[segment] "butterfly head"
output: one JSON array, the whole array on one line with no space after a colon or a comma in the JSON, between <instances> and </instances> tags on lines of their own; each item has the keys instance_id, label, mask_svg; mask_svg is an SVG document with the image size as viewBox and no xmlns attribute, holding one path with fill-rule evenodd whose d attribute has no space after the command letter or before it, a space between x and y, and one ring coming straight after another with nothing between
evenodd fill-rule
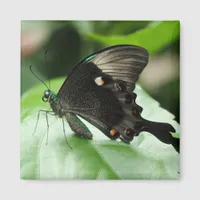
<instances>
[{"instance_id":1,"label":"butterfly head","mask_svg":"<svg viewBox=\"0 0 200 200\"><path fill-rule=\"evenodd\" d=\"M51 104L56 102L57 98L56 94L50 90L49 89L44 91L44 97L43 95L42 99L44 102L49 102Z\"/></svg>"}]
</instances>

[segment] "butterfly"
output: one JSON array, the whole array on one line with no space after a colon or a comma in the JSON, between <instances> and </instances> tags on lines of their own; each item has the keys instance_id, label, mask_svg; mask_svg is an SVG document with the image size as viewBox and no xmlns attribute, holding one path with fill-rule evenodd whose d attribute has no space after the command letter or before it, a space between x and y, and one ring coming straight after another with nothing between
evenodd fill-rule
<instances>
[{"instance_id":1,"label":"butterfly","mask_svg":"<svg viewBox=\"0 0 200 200\"><path fill-rule=\"evenodd\" d=\"M90 55L84 59L71 71L66 80L65 80L57 94L56 94L47 87L48 89L44 91L43 101L49 103L53 111L40 110L57 116L60 118L66 119L71 129L78 135L88 139L92 139L93 135L80 119L77 117L79 116L93 125L112 140L121 139L124 143L129 143L143 131L149 132L162 142L168 144L172 144L178 153L179 151L179 144L177 139L172 136L171 132L175 132L173 126L167 123L149 121L141 116L143 108L136 103L136 99L137 95L134 92L136 81L138 80L139 76L147 64L149 59L149 55L147 50L141 47L133 45L115 45L100 50Z\"/></svg>"}]
</instances>

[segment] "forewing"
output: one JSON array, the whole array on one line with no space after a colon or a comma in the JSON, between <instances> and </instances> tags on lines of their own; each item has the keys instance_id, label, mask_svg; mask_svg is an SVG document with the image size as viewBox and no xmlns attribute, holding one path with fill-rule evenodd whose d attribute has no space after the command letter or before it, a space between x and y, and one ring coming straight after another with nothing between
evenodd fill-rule
<instances>
[{"instance_id":1,"label":"forewing","mask_svg":"<svg viewBox=\"0 0 200 200\"><path fill-rule=\"evenodd\" d=\"M139 77L139 75L147 64L148 62L148 54L147 50L137 46L128 45L124 45L122 46L116 46L113 48L109 48L101 53L97 53L97 55L93 58L91 60L98 68L102 70L102 72L107 74L111 76L114 80L120 80L125 81L127 85L127 89L131 92L132 92L135 86L135 84Z\"/></svg>"}]
</instances>

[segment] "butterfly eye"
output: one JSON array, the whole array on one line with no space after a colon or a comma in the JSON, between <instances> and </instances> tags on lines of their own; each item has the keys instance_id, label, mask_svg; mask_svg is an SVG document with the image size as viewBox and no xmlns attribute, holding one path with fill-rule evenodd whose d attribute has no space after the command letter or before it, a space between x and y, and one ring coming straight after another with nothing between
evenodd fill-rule
<instances>
[{"instance_id":1,"label":"butterfly eye","mask_svg":"<svg viewBox=\"0 0 200 200\"><path fill-rule=\"evenodd\" d=\"M50 94L48 91L45 91L44 94L43 99L42 97L43 102L47 102L49 98Z\"/></svg>"},{"instance_id":2,"label":"butterfly eye","mask_svg":"<svg viewBox=\"0 0 200 200\"><path fill-rule=\"evenodd\" d=\"M47 90L45 93L44 91L44 97L48 99L50 94Z\"/></svg>"}]
</instances>

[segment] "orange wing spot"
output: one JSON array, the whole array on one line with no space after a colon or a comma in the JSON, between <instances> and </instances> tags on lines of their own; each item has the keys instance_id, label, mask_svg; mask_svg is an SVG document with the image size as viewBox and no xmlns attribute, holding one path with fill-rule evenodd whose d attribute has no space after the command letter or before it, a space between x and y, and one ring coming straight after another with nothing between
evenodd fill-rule
<instances>
[{"instance_id":1,"label":"orange wing spot","mask_svg":"<svg viewBox=\"0 0 200 200\"><path fill-rule=\"evenodd\" d=\"M110 135L114 136L117 132L115 129L111 129L110 131Z\"/></svg>"}]
</instances>

